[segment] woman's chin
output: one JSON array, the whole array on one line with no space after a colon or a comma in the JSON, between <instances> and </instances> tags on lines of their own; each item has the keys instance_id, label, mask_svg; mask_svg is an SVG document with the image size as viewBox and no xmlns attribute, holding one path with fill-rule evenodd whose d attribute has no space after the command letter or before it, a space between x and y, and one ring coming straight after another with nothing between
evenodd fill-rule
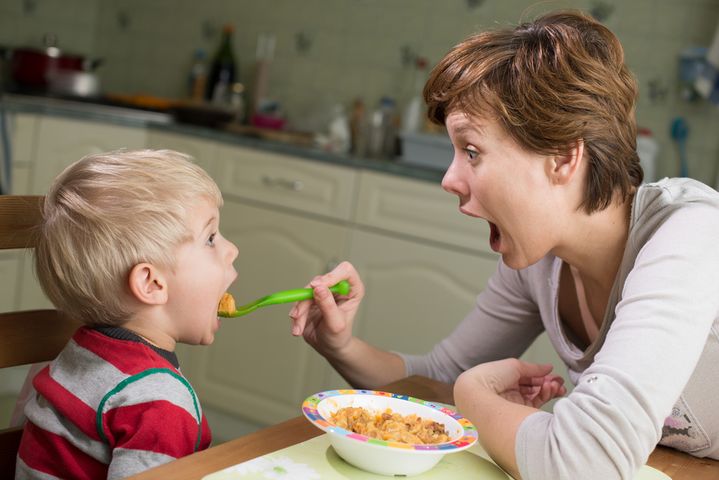
<instances>
[{"instance_id":1,"label":"woman's chin","mask_svg":"<svg viewBox=\"0 0 719 480\"><path fill-rule=\"evenodd\" d=\"M510 268L514 270L521 270L527 268L532 265L538 262L543 256L535 258L529 258L524 255L518 255L508 252L501 254L503 263Z\"/></svg>"}]
</instances>

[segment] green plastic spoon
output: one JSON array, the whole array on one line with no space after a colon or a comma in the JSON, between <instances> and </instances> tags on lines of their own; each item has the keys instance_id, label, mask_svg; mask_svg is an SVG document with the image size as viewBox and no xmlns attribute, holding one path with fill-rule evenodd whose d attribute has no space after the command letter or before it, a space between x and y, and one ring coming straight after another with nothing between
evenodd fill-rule
<instances>
[{"instance_id":1,"label":"green plastic spoon","mask_svg":"<svg viewBox=\"0 0 719 480\"><path fill-rule=\"evenodd\" d=\"M252 312L257 309L264 306L297 302L313 298L313 288L296 289L281 291L268 295L246 305L238 307L234 312L218 312L218 316L226 318L238 317ZM350 285L345 279L330 287L331 292L341 295L347 295L350 290Z\"/></svg>"}]
</instances>

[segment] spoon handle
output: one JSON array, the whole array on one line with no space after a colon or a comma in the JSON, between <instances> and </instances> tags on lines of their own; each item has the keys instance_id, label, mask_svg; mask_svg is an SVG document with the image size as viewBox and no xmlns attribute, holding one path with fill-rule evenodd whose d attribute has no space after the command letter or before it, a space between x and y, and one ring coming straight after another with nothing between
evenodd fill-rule
<instances>
[{"instance_id":1,"label":"spoon handle","mask_svg":"<svg viewBox=\"0 0 719 480\"><path fill-rule=\"evenodd\" d=\"M237 308L235 312L219 314L222 317L238 317L250 313L258 308L271 305L290 303L306 300L313 298L313 288L303 288L281 291L268 295L249 304ZM350 289L349 284L345 279L330 287L330 291L336 294L343 295L347 295Z\"/></svg>"},{"instance_id":2,"label":"spoon handle","mask_svg":"<svg viewBox=\"0 0 719 480\"><path fill-rule=\"evenodd\" d=\"M296 302L306 300L313 298L313 288L300 288L302 289L285 290L268 295L259 301L260 306L263 306ZM330 291L336 294L346 295L349 291L349 285L346 281L342 281L330 288Z\"/></svg>"}]
</instances>

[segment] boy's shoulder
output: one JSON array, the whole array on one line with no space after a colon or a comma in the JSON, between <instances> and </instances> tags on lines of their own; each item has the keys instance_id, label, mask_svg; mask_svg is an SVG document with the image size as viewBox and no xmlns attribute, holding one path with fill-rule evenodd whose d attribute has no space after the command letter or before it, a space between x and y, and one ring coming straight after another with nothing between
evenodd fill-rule
<instances>
[{"instance_id":1,"label":"boy's shoulder","mask_svg":"<svg viewBox=\"0 0 719 480\"><path fill-rule=\"evenodd\" d=\"M122 390L129 384L136 383L137 379L152 374L163 373L162 377L155 375L151 382L141 382L145 384L151 383L158 387L158 380L162 380L162 388L151 392L157 398L172 394L173 389L183 391L191 388L178 369L172 362L155 351L149 346L138 341L118 339L107 335L96 329L86 326L79 329L58 356L34 381L34 386L37 391L57 405L66 394L95 409L109 392Z\"/></svg>"},{"instance_id":2,"label":"boy's shoulder","mask_svg":"<svg viewBox=\"0 0 719 480\"><path fill-rule=\"evenodd\" d=\"M134 375L149 369L163 368L179 373L176 358L172 359L162 355L146 343L113 335L109 335L101 330L88 327L81 327L75 334L65 350L76 350L69 356L73 359L82 360L88 367L105 368L113 367L125 375Z\"/></svg>"},{"instance_id":3,"label":"boy's shoulder","mask_svg":"<svg viewBox=\"0 0 719 480\"><path fill-rule=\"evenodd\" d=\"M33 383L35 388L59 413L79 425L85 425L88 434L95 429L96 413L142 404L146 407L171 404L184 410L198 422L201 418L201 411L197 397L190 384L172 364L148 346L140 342L116 339L90 327L81 327L51 365L38 374Z\"/></svg>"}]
</instances>

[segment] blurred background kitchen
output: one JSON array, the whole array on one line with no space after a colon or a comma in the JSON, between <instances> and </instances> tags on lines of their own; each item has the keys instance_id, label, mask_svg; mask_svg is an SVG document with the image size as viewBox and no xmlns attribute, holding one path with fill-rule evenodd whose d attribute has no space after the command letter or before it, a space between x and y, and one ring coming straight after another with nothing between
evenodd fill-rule
<instances>
[{"instance_id":1,"label":"blurred background kitchen","mask_svg":"<svg viewBox=\"0 0 719 480\"><path fill-rule=\"evenodd\" d=\"M641 94L637 112L640 126L650 130L659 147L653 178L680 174L677 145L671 135L671 122L681 116L687 123L686 153L689 175L716 186L719 152L719 113L716 107L686 89L681 79L681 61L698 52L710 46L719 18L718 0L590 0L537 2L525 0L391 0L304 0L300 3L290 0L210 0L199 2L188 0L0 0L0 46L41 47L46 34L54 34L61 50L103 60L96 70L103 92L154 95L173 99L188 96L188 76L198 49L211 63L225 23L234 26L232 45L237 63L237 80L246 86L246 100L251 99L259 42L263 35L274 36L274 47L267 77L266 94L286 116L287 128L315 132L325 127L337 103L350 113L354 99L361 98L367 110L373 110L383 96L392 99L400 116L416 92L416 76L425 77L429 69L417 69L416 60L423 57L431 68L451 46L472 32L529 18L545 10L564 7L582 8L599 18L618 35L625 48L627 63L639 79Z\"/></svg>"},{"instance_id":2,"label":"blurred background kitchen","mask_svg":"<svg viewBox=\"0 0 719 480\"><path fill-rule=\"evenodd\" d=\"M56 173L83 154L117 147L171 147L191 153L218 181L225 197L223 231L240 246L240 279L233 292L241 304L280 288L294 288L344 258L350 258L364 275L368 293L355 333L385 348L421 353L453 328L493 270L497 257L486 247L484 226L457 213L455 200L439 189L439 179L452 157L445 134L423 121L418 95L430 69L452 46L473 32L532 18L548 9L579 8L592 14L616 33L624 45L627 63L640 81L638 112L640 154L649 180L682 174L716 187L719 183L719 91L715 72L719 65L719 0L590 0L538 2L523 0L67 0L0 0L0 47L9 137L13 137L13 168L1 171L5 192L42 194ZM312 393L344 384L317 355L289 335L284 308L255 312L251 320L225 323L215 345L188 353L182 367L199 393L219 442L298 414L302 398ZM39 294L26 256L0 256L3 289L0 299L2 309L37 307ZM48 45L72 64L69 72L50 79L25 64L19 79L13 66L20 59L47 61ZM0 427L4 424L25 373L21 370L0 375ZM232 71L213 75L213 61L229 49L235 65ZM527 358L546 362L547 345L539 346ZM110 113L95 107L124 107Z\"/></svg>"}]
</instances>

